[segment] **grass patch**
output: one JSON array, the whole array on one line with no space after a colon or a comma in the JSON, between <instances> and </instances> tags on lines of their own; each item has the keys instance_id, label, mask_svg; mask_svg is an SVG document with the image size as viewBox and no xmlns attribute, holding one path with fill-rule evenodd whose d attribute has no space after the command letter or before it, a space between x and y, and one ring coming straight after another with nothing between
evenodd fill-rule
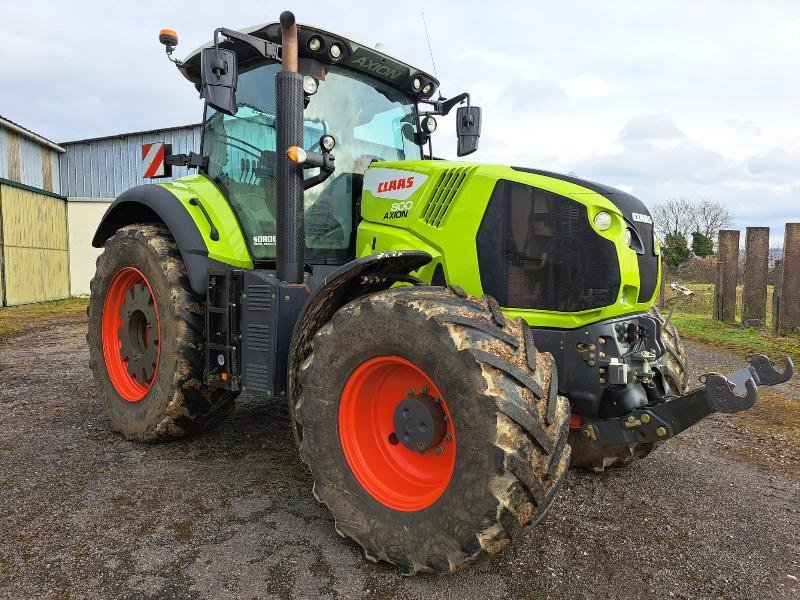
<instances>
[{"instance_id":1,"label":"grass patch","mask_svg":"<svg viewBox=\"0 0 800 600\"><path fill-rule=\"evenodd\" d=\"M64 317L77 316L85 313L89 298L69 298L71 299L0 308L0 339L19 333L58 317Z\"/></svg>"},{"instance_id":2,"label":"grass patch","mask_svg":"<svg viewBox=\"0 0 800 600\"><path fill-rule=\"evenodd\" d=\"M742 286L737 287L737 321L733 323L724 323L712 319L714 300L714 284L704 284L689 283L685 285L696 293L681 303L672 318L682 337L687 339L730 351L741 355L750 352L762 352L774 359L779 359L787 354L797 363L800 358L800 336L774 336L771 332L772 317L771 302L773 287L769 286L767 294L767 327L762 330L742 327L739 323L741 316L741 306ZM668 294L665 312L668 312L673 303Z\"/></svg>"}]
</instances>

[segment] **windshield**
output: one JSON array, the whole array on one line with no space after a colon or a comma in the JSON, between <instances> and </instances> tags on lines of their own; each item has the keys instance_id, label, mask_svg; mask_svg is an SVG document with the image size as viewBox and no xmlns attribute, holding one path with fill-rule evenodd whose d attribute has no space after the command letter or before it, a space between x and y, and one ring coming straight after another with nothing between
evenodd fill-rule
<instances>
[{"instance_id":1,"label":"windshield","mask_svg":"<svg viewBox=\"0 0 800 600\"><path fill-rule=\"evenodd\" d=\"M421 157L419 147L413 143L413 99L376 79L335 66L328 66L327 73L306 108L303 146L308 150L319 151L319 139L324 134L332 134L337 141L334 151L336 170L325 182L305 191L306 258L310 260L347 260L353 255L357 202L361 192L363 173L372 161L416 160ZM274 185L275 163L275 75L281 69L279 64L264 64L240 73L236 92L238 109L235 116L226 115L208 107L204 124L203 154L209 158L208 175L225 193L238 217L254 258L264 260L274 259L276 244L276 203ZM318 170L306 170L306 178L315 175Z\"/></svg>"}]
</instances>

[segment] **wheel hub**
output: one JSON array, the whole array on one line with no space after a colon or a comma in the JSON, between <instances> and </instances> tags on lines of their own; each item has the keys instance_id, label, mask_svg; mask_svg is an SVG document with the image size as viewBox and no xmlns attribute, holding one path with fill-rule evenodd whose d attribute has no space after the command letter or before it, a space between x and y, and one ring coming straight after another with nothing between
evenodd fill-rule
<instances>
[{"instance_id":1,"label":"wheel hub","mask_svg":"<svg viewBox=\"0 0 800 600\"><path fill-rule=\"evenodd\" d=\"M342 450L353 475L372 498L391 509L411 512L425 509L438 500L448 487L455 469L457 446L455 423L446 398L424 371L408 359L392 355L381 355L367 360L353 370L343 388L339 405L338 426Z\"/></svg>"},{"instance_id":2,"label":"wheel hub","mask_svg":"<svg viewBox=\"0 0 800 600\"><path fill-rule=\"evenodd\" d=\"M437 445L443 440L446 430L446 416L440 401L427 394L405 397L396 407L393 417L393 423L397 440L410 450L418 452L424 452L429 448Z\"/></svg>"},{"instance_id":3,"label":"wheel hub","mask_svg":"<svg viewBox=\"0 0 800 600\"><path fill-rule=\"evenodd\" d=\"M134 284L125 295L121 311L122 324L119 329L120 351L122 358L126 361L128 374L142 384L149 382L155 373L158 356L159 330L157 323L157 316L153 298L148 287L143 284Z\"/></svg>"}]
</instances>

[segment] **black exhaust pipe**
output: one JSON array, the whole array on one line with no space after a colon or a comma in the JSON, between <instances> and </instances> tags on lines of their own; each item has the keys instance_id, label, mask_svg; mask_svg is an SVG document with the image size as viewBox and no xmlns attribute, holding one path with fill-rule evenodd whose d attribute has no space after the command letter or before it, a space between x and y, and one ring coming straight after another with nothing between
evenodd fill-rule
<instances>
[{"instance_id":1,"label":"black exhaust pipe","mask_svg":"<svg viewBox=\"0 0 800 600\"><path fill-rule=\"evenodd\" d=\"M298 72L298 46L296 21L292 12L286 11L280 15L282 42L282 69L276 76L276 142L277 158L276 171L277 233L276 246L278 279L291 283L302 283L304 279L304 207L303 166L292 162L287 155L287 150L293 146L303 147L303 113L304 109L303 78Z\"/></svg>"}]
</instances>

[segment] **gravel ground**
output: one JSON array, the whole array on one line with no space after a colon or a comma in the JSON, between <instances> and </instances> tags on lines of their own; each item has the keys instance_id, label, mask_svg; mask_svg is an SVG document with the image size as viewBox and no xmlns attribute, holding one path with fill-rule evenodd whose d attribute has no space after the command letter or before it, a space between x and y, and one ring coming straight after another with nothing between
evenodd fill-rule
<instances>
[{"instance_id":1,"label":"gravel ground","mask_svg":"<svg viewBox=\"0 0 800 600\"><path fill-rule=\"evenodd\" d=\"M108 427L93 391L82 319L50 323L5 342L0 352L0 598L112 598L135 597L188 598L459 598L800 598L800 455L795 438L781 430L781 422L797 423L800 413L786 398L800 398L797 380L767 397L761 408L742 415L710 418L631 468L598 476L572 471L544 522L508 551L451 576L404 578L387 565L368 563L354 544L337 537L329 513L310 496L310 476L297 458L283 406L243 397L232 417L208 435L177 443L146 445L126 442ZM707 370L731 371L741 363L728 355L692 345L694 374Z\"/></svg>"}]
</instances>

